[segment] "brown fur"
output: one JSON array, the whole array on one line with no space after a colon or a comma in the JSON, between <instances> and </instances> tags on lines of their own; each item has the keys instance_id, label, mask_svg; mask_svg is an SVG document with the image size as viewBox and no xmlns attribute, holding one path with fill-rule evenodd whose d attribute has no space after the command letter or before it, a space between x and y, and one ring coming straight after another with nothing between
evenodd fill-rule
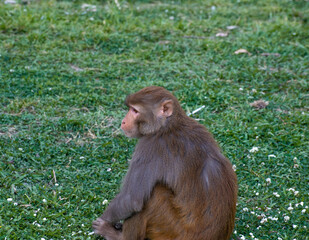
<instances>
[{"instance_id":1,"label":"brown fur","mask_svg":"<svg viewBox=\"0 0 309 240\"><path fill-rule=\"evenodd\" d=\"M142 240L146 238L153 240L228 240L234 227L237 193L237 179L229 160L222 155L218 146L212 136L206 128L187 116L174 96L162 87L153 87L145 88L134 94L127 97L126 105L130 107L138 106L139 111L134 118L134 136L138 136L139 140L134 153L121 191L98 220L94 221L95 232L103 236L108 240ZM112 224L125 219L122 232L116 230ZM100 220L104 219L104 225Z\"/></svg>"}]
</instances>

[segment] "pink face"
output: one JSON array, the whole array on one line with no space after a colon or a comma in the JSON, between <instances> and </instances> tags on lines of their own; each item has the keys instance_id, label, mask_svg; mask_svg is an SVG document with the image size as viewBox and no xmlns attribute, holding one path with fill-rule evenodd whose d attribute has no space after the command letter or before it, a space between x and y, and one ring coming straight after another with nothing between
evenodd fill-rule
<instances>
[{"instance_id":1,"label":"pink face","mask_svg":"<svg viewBox=\"0 0 309 240\"><path fill-rule=\"evenodd\" d=\"M124 132L127 137L131 137L133 138L138 136L139 135L138 128L136 121L138 117L140 114L137 107L135 106L130 106L128 113L126 115L122 121L121 126L121 128Z\"/></svg>"}]
</instances>

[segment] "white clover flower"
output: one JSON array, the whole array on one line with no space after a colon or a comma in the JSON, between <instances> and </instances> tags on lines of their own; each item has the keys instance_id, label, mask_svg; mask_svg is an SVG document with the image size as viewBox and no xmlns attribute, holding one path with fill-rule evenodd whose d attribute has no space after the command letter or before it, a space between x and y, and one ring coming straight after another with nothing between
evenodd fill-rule
<instances>
[{"instance_id":1,"label":"white clover flower","mask_svg":"<svg viewBox=\"0 0 309 240\"><path fill-rule=\"evenodd\" d=\"M266 222L267 222L267 218L262 218L260 222L262 224Z\"/></svg>"},{"instance_id":2,"label":"white clover flower","mask_svg":"<svg viewBox=\"0 0 309 240\"><path fill-rule=\"evenodd\" d=\"M274 192L273 195L277 197L281 197L280 196L277 192Z\"/></svg>"},{"instance_id":3,"label":"white clover flower","mask_svg":"<svg viewBox=\"0 0 309 240\"><path fill-rule=\"evenodd\" d=\"M7 198L8 203L9 202L13 201L13 199L11 198Z\"/></svg>"},{"instance_id":4,"label":"white clover flower","mask_svg":"<svg viewBox=\"0 0 309 240\"><path fill-rule=\"evenodd\" d=\"M271 154L267 156L269 157L267 158L272 158L270 157L276 158L276 155Z\"/></svg>"},{"instance_id":5,"label":"white clover flower","mask_svg":"<svg viewBox=\"0 0 309 240\"><path fill-rule=\"evenodd\" d=\"M271 178L267 178L266 181L269 185L271 182Z\"/></svg>"},{"instance_id":6,"label":"white clover flower","mask_svg":"<svg viewBox=\"0 0 309 240\"><path fill-rule=\"evenodd\" d=\"M258 152L259 151L258 147L251 147L253 148L248 151L251 153Z\"/></svg>"},{"instance_id":7,"label":"white clover flower","mask_svg":"<svg viewBox=\"0 0 309 240\"><path fill-rule=\"evenodd\" d=\"M46 221L48 219L44 218L43 217L43 221Z\"/></svg>"},{"instance_id":8,"label":"white clover flower","mask_svg":"<svg viewBox=\"0 0 309 240\"><path fill-rule=\"evenodd\" d=\"M244 212L248 212L250 210L246 207L244 208L243 209Z\"/></svg>"},{"instance_id":9,"label":"white clover flower","mask_svg":"<svg viewBox=\"0 0 309 240\"><path fill-rule=\"evenodd\" d=\"M45 199L42 200L44 204L45 203L48 201Z\"/></svg>"},{"instance_id":10,"label":"white clover flower","mask_svg":"<svg viewBox=\"0 0 309 240\"><path fill-rule=\"evenodd\" d=\"M235 163L232 167L235 172L236 170L237 169Z\"/></svg>"},{"instance_id":11,"label":"white clover flower","mask_svg":"<svg viewBox=\"0 0 309 240\"><path fill-rule=\"evenodd\" d=\"M240 239L243 240L245 240L245 236L241 235Z\"/></svg>"},{"instance_id":12,"label":"white clover flower","mask_svg":"<svg viewBox=\"0 0 309 240\"><path fill-rule=\"evenodd\" d=\"M304 214L306 211L306 209L303 209L301 212Z\"/></svg>"},{"instance_id":13,"label":"white clover flower","mask_svg":"<svg viewBox=\"0 0 309 240\"><path fill-rule=\"evenodd\" d=\"M107 172L109 172L113 169L109 168L108 167Z\"/></svg>"},{"instance_id":14,"label":"white clover flower","mask_svg":"<svg viewBox=\"0 0 309 240\"><path fill-rule=\"evenodd\" d=\"M290 211L292 211L294 209L291 205L291 204L290 202L288 209Z\"/></svg>"},{"instance_id":15,"label":"white clover flower","mask_svg":"<svg viewBox=\"0 0 309 240\"><path fill-rule=\"evenodd\" d=\"M284 216L284 221L286 222L290 220L290 217L288 216Z\"/></svg>"},{"instance_id":16,"label":"white clover flower","mask_svg":"<svg viewBox=\"0 0 309 240\"><path fill-rule=\"evenodd\" d=\"M297 225L293 225L294 230L296 227L297 229Z\"/></svg>"},{"instance_id":17,"label":"white clover flower","mask_svg":"<svg viewBox=\"0 0 309 240\"><path fill-rule=\"evenodd\" d=\"M108 200L106 199L101 203L104 205L108 203Z\"/></svg>"}]
</instances>

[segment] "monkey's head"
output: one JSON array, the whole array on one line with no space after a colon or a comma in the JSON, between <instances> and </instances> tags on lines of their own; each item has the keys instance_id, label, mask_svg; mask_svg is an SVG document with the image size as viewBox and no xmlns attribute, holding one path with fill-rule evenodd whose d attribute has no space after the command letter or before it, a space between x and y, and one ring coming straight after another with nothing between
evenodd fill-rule
<instances>
[{"instance_id":1,"label":"monkey's head","mask_svg":"<svg viewBox=\"0 0 309 240\"><path fill-rule=\"evenodd\" d=\"M156 133L161 129L165 128L171 121L170 121L174 116L181 108L177 100L170 92L163 88L155 86L150 86L152 87L147 87L131 95L126 98L125 103L129 109L121 124L121 128L124 132L127 137L138 138L146 135L150 135Z\"/></svg>"}]
</instances>

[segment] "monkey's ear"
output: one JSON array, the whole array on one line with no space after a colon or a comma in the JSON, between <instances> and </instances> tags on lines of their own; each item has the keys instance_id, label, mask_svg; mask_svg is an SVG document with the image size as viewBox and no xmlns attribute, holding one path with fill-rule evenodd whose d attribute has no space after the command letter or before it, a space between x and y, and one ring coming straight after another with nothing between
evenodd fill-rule
<instances>
[{"instance_id":1,"label":"monkey's ear","mask_svg":"<svg viewBox=\"0 0 309 240\"><path fill-rule=\"evenodd\" d=\"M171 100L166 100L161 103L160 108L159 115L161 116L168 117L172 115L173 113L173 101Z\"/></svg>"}]
</instances>

